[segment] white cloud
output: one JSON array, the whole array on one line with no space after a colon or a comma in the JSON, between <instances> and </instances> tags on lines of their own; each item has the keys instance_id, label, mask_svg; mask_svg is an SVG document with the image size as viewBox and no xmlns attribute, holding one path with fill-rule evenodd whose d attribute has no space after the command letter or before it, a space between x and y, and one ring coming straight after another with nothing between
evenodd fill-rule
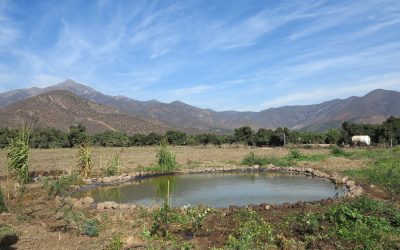
<instances>
[{"instance_id":1,"label":"white cloud","mask_svg":"<svg viewBox=\"0 0 400 250\"><path fill-rule=\"evenodd\" d=\"M319 88L310 90L306 92L291 93L262 103L260 106L262 110L263 109L273 107L277 107L285 105L296 105L317 103L321 101L326 100L334 99L340 97L347 97L351 95L359 96L365 94L370 91L381 88L386 89L394 88L396 89L400 89L400 74L390 74L392 75L370 77L370 78L352 85L348 86L343 86Z\"/></svg>"},{"instance_id":2,"label":"white cloud","mask_svg":"<svg viewBox=\"0 0 400 250\"><path fill-rule=\"evenodd\" d=\"M194 95L206 92L212 88L212 86L206 85L198 85L187 88L183 88L166 91L168 96L173 98L191 96L189 95Z\"/></svg>"}]
</instances>

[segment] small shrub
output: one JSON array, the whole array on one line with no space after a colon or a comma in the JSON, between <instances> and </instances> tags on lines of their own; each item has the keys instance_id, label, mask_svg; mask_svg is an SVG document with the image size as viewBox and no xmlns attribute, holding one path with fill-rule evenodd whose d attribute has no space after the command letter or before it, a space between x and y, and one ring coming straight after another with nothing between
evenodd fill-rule
<instances>
[{"instance_id":1,"label":"small shrub","mask_svg":"<svg viewBox=\"0 0 400 250\"><path fill-rule=\"evenodd\" d=\"M103 171L103 174L106 176L113 176L121 174L122 170L122 162L119 155L118 154L114 154L111 159L107 162L106 167Z\"/></svg>"},{"instance_id":2,"label":"small shrub","mask_svg":"<svg viewBox=\"0 0 400 250\"><path fill-rule=\"evenodd\" d=\"M19 233L14 230L10 225L4 224L0 224L0 248L10 246L16 243L19 239Z\"/></svg>"},{"instance_id":3,"label":"small shrub","mask_svg":"<svg viewBox=\"0 0 400 250\"><path fill-rule=\"evenodd\" d=\"M257 165L264 166L270 164L272 164L276 166L289 166L293 165L293 162L287 157L264 157L255 155L253 152L251 152L240 162L244 165L249 165L247 166L253 165Z\"/></svg>"},{"instance_id":4,"label":"small shrub","mask_svg":"<svg viewBox=\"0 0 400 250\"><path fill-rule=\"evenodd\" d=\"M332 146L331 153L334 156L347 156L346 152L342 149L337 146L334 146L333 148Z\"/></svg>"},{"instance_id":5,"label":"small shrub","mask_svg":"<svg viewBox=\"0 0 400 250\"><path fill-rule=\"evenodd\" d=\"M182 221L183 219L181 215L175 210L170 207L166 201L164 201L163 206L159 209L154 211L152 215L153 219L153 224L150 233L151 236L159 234L163 237L168 237L169 235L169 229L171 224L175 222Z\"/></svg>"},{"instance_id":6,"label":"small shrub","mask_svg":"<svg viewBox=\"0 0 400 250\"><path fill-rule=\"evenodd\" d=\"M264 248L268 249L268 245L269 247L275 243L275 239L273 231L272 226L264 221L255 211L244 210L240 210L236 215L236 220L239 224L239 228L235 234L229 236L226 245L227 249L260 249Z\"/></svg>"},{"instance_id":7,"label":"small shrub","mask_svg":"<svg viewBox=\"0 0 400 250\"><path fill-rule=\"evenodd\" d=\"M163 146L158 153L156 157L157 157L158 161L158 166L161 172L171 172L177 169L177 165L175 155L165 146Z\"/></svg>"},{"instance_id":8,"label":"small shrub","mask_svg":"<svg viewBox=\"0 0 400 250\"><path fill-rule=\"evenodd\" d=\"M5 203L5 198L3 194L1 187L0 190L0 213L5 212L7 212L8 211Z\"/></svg>"},{"instance_id":9,"label":"small shrub","mask_svg":"<svg viewBox=\"0 0 400 250\"><path fill-rule=\"evenodd\" d=\"M189 228L190 232L194 235L196 235L199 230L201 229L208 214L211 210L210 208L199 206L200 207L192 208L188 208L186 212L187 219L189 223Z\"/></svg>"},{"instance_id":10,"label":"small shrub","mask_svg":"<svg viewBox=\"0 0 400 250\"><path fill-rule=\"evenodd\" d=\"M300 159L304 158L304 156L299 150L295 149L291 149L289 153L289 154L288 158L289 157L296 160L300 160Z\"/></svg>"},{"instance_id":11,"label":"small shrub","mask_svg":"<svg viewBox=\"0 0 400 250\"><path fill-rule=\"evenodd\" d=\"M30 181L29 172L30 146L29 146L30 130L25 126L18 131L16 138L10 139L8 151L7 156L7 166L8 174L16 181L21 185L25 185Z\"/></svg>"},{"instance_id":12,"label":"small shrub","mask_svg":"<svg viewBox=\"0 0 400 250\"><path fill-rule=\"evenodd\" d=\"M83 177L86 178L90 175L92 166L92 153L91 148L87 145L83 145L85 146L81 146L78 151L78 163L77 165L79 174Z\"/></svg>"},{"instance_id":13,"label":"small shrub","mask_svg":"<svg viewBox=\"0 0 400 250\"><path fill-rule=\"evenodd\" d=\"M306 213L305 215L298 217L298 226L297 230L300 234L305 235L309 234L307 235L315 234L317 231L319 227L319 221L318 217L314 214L310 213Z\"/></svg>"},{"instance_id":14,"label":"small shrub","mask_svg":"<svg viewBox=\"0 0 400 250\"><path fill-rule=\"evenodd\" d=\"M45 179L44 184L44 188L47 189L48 195L54 196L61 195L65 195L68 190L69 187L73 185L79 185L83 184L83 183L79 175L75 174L71 174L73 175L59 177L57 180L52 181L48 179Z\"/></svg>"},{"instance_id":15,"label":"small shrub","mask_svg":"<svg viewBox=\"0 0 400 250\"><path fill-rule=\"evenodd\" d=\"M113 236L107 248L107 250L119 250L123 249L123 243L120 237L116 236Z\"/></svg>"},{"instance_id":16,"label":"small shrub","mask_svg":"<svg viewBox=\"0 0 400 250\"><path fill-rule=\"evenodd\" d=\"M99 232L99 231L98 227L99 223L96 219L90 219L92 220L87 220L83 222L82 229L82 234L87 235L91 237L93 237L98 236Z\"/></svg>"}]
</instances>

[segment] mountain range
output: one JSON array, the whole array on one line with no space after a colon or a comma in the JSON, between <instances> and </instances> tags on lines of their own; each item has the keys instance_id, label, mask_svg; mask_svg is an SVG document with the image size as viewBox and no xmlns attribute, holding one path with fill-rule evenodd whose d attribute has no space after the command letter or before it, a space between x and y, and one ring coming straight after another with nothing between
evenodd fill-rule
<instances>
[{"instance_id":1,"label":"mountain range","mask_svg":"<svg viewBox=\"0 0 400 250\"><path fill-rule=\"evenodd\" d=\"M171 129L178 129L190 133L196 133L209 131L222 133L231 131L235 128L247 125L255 129L262 127L266 128L287 127L292 129L311 130L323 130L338 127L344 120L361 123L380 123L390 116L400 116L400 92L380 89L375 90L361 97L352 96L346 99L336 99L312 105L287 106L276 108L271 108L258 112L223 111L219 112L208 109L202 109L177 101L166 103L153 100L149 101L140 101L121 96L110 96L72 80L68 80L50 87L21 89L0 93L0 114L1 126L15 127L22 122L36 122L37 126L46 127L55 127L66 131L71 125L81 122L93 133L105 130L118 130L133 133L161 132Z\"/></svg>"}]
</instances>

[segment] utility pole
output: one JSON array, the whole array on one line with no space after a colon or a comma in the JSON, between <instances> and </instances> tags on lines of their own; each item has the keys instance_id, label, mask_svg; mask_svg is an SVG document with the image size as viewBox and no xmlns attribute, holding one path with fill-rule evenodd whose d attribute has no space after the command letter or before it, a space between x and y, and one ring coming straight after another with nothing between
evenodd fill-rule
<instances>
[{"instance_id":1,"label":"utility pole","mask_svg":"<svg viewBox=\"0 0 400 250\"><path fill-rule=\"evenodd\" d=\"M287 145L286 144L286 136L284 132L283 134L283 146Z\"/></svg>"}]
</instances>

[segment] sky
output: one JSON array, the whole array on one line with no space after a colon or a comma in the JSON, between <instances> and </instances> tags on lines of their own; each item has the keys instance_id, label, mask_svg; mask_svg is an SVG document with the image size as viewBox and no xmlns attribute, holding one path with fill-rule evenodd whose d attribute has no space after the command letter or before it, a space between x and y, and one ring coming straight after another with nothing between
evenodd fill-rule
<instances>
[{"instance_id":1,"label":"sky","mask_svg":"<svg viewBox=\"0 0 400 250\"><path fill-rule=\"evenodd\" d=\"M110 95L122 95L139 100L155 99L164 102L180 101L203 108L218 110L258 111L271 107L312 104L332 99L363 95L377 88L400 90L400 0L328 0L314 1L306 0L270 1L254 0L240 1L232 0L194 1L108 0L91 1L73 0L56 1L26 0L0 0L0 92L21 88L50 86L70 78Z\"/></svg>"}]
</instances>

